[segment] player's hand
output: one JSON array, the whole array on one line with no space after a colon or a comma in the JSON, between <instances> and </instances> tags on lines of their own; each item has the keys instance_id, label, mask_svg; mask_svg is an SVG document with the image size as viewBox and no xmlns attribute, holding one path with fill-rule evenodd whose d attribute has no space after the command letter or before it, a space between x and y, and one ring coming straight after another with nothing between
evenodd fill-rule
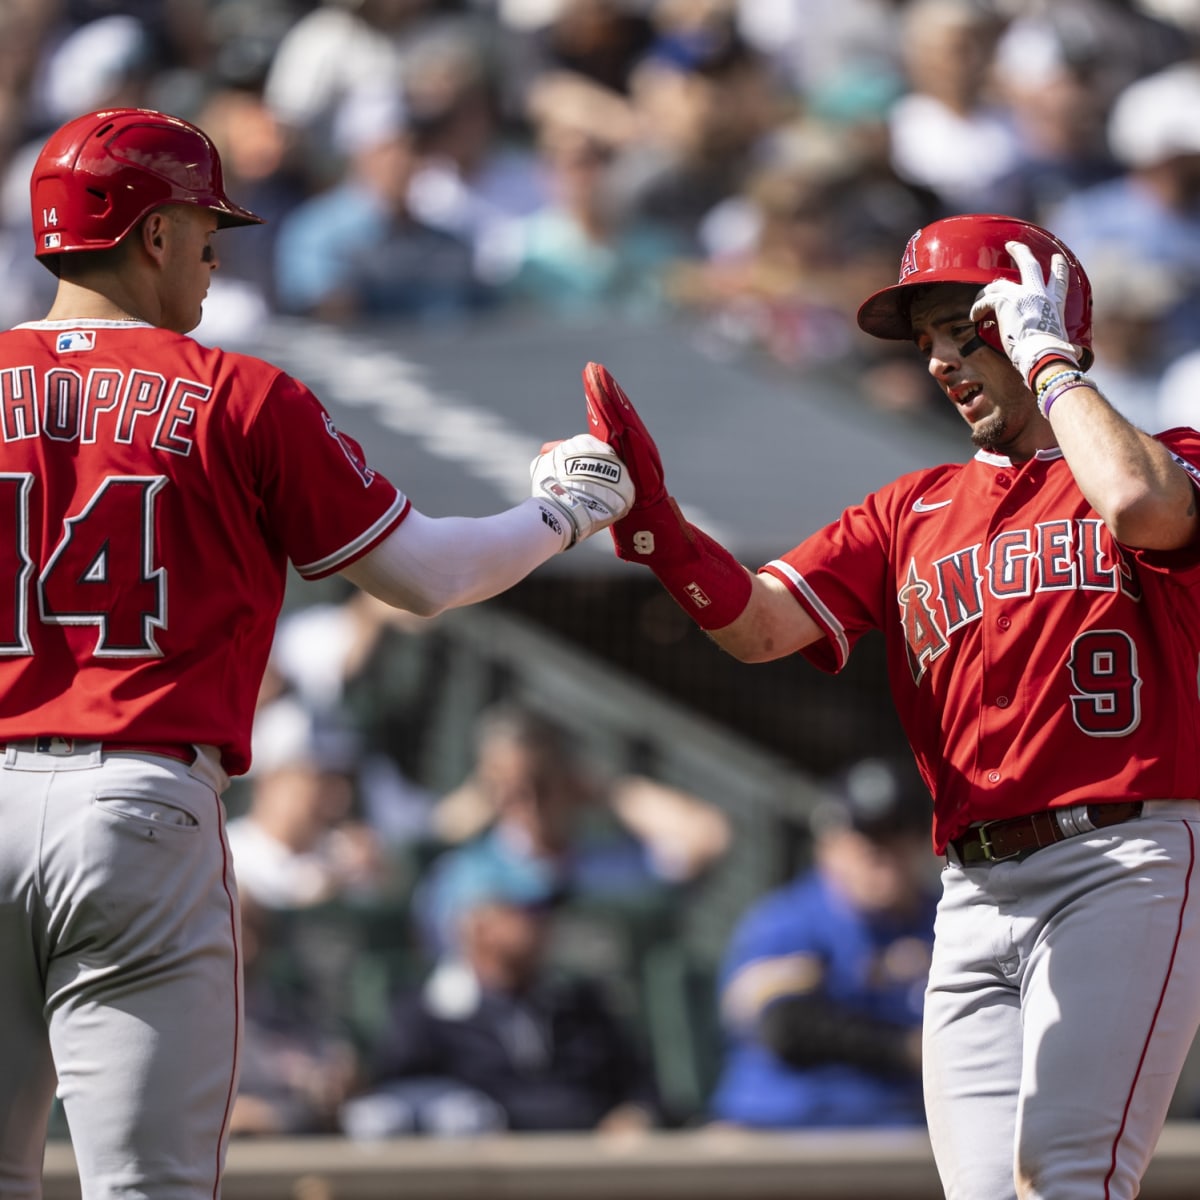
<instances>
[{"instance_id":1,"label":"player's hand","mask_svg":"<svg viewBox=\"0 0 1200 1200\"><path fill-rule=\"evenodd\" d=\"M583 374L589 428L596 437L614 447L631 474L636 488L636 500L630 514L614 523L611 532L618 558L653 566L658 552L678 540L677 532L687 528L676 503L666 492L661 459L656 445L626 393L603 364L588 362Z\"/></svg>"},{"instance_id":2,"label":"player's hand","mask_svg":"<svg viewBox=\"0 0 1200 1200\"><path fill-rule=\"evenodd\" d=\"M562 534L564 550L628 513L635 498L635 486L625 465L610 446L590 434L581 434L560 442L547 444L531 464L532 495L543 504L543 519Z\"/></svg>"},{"instance_id":3,"label":"player's hand","mask_svg":"<svg viewBox=\"0 0 1200 1200\"><path fill-rule=\"evenodd\" d=\"M641 508L655 504L666 495L661 461L657 447L625 392L602 364L591 362L585 368L583 376L589 430L597 438L613 447L627 467L636 487L635 507Z\"/></svg>"},{"instance_id":4,"label":"player's hand","mask_svg":"<svg viewBox=\"0 0 1200 1200\"><path fill-rule=\"evenodd\" d=\"M1044 279L1041 267L1032 250L1021 242L1006 242L1006 249L1018 267L1021 278L1019 283L1008 280L995 280L980 291L970 312L971 319L979 323L994 315L1002 344L1010 360L1031 387L1041 365L1051 359L1063 360L1078 368L1082 348L1070 342L1065 329L1065 305L1068 292L1069 266L1065 257L1057 253L1051 257L1049 280Z\"/></svg>"}]
</instances>

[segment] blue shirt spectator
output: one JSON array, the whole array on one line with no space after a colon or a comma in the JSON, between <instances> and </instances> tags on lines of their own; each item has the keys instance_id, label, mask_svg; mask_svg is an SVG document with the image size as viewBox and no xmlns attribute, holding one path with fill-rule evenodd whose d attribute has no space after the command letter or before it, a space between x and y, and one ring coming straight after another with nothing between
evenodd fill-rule
<instances>
[{"instance_id":1,"label":"blue shirt spectator","mask_svg":"<svg viewBox=\"0 0 1200 1200\"><path fill-rule=\"evenodd\" d=\"M916 826L929 820L915 805L916 788L900 791L909 773L882 761L864 760L847 775L839 800L817 811L815 868L764 897L741 919L720 971L721 1017L727 1040L725 1061L710 1107L715 1119L757 1128L897 1126L923 1124L919 1050L923 1000L932 943L935 893L926 877L929 836Z\"/></svg>"}]
</instances>

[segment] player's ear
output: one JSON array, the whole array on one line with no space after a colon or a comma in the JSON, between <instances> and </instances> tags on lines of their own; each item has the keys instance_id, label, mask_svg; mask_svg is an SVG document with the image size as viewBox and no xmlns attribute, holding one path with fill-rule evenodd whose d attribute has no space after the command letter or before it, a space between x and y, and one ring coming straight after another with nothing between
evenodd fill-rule
<instances>
[{"instance_id":1,"label":"player's ear","mask_svg":"<svg viewBox=\"0 0 1200 1200\"><path fill-rule=\"evenodd\" d=\"M167 213L162 209L151 212L143 219L138 230L142 247L151 258L160 261L163 255L167 238L167 227L169 220Z\"/></svg>"}]
</instances>

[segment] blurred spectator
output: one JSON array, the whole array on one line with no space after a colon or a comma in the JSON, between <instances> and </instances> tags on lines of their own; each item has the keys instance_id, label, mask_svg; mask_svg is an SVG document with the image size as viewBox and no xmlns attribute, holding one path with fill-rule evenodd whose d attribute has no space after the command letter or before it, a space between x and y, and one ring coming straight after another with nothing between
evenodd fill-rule
<instances>
[{"instance_id":1,"label":"blurred spectator","mask_svg":"<svg viewBox=\"0 0 1200 1200\"><path fill-rule=\"evenodd\" d=\"M475 31L453 26L417 38L406 61L404 92L419 161L408 190L408 203L415 218L468 242L474 249L476 270L484 280L496 280L509 266L504 237L513 223L543 207L549 197L545 173L533 150L513 136L501 121L499 81Z\"/></svg>"},{"instance_id":2,"label":"blurred spectator","mask_svg":"<svg viewBox=\"0 0 1200 1200\"><path fill-rule=\"evenodd\" d=\"M144 22L126 12L101 16L70 30L47 52L31 92L31 105L38 119L48 128L54 128L81 113L105 107L143 107L155 73L163 68L156 44Z\"/></svg>"},{"instance_id":3,"label":"blurred spectator","mask_svg":"<svg viewBox=\"0 0 1200 1200\"><path fill-rule=\"evenodd\" d=\"M272 647L268 677L277 692L291 691L309 708L318 712L343 708L355 680L368 668L386 638L392 635L420 637L436 623L436 618L425 618L394 608L358 589L351 589L344 599L303 606L285 614L279 622Z\"/></svg>"},{"instance_id":4,"label":"blurred spectator","mask_svg":"<svg viewBox=\"0 0 1200 1200\"><path fill-rule=\"evenodd\" d=\"M543 74L565 71L582 77L602 87L622 94L628 91L630 71L649 46L655 33L647 14L651 6L639 0L498 0L496 7L500 25L514 34L513 43L519 49L508 65L509 82L514 85Z\"/></svg>"},{"instance_id":5,"label":"blurred spectator","mask_svg":"<svg viewBox=\"0 0 1200 1200\"><path fill-rule=\"evenodd\" d=\"M399 656L410 640L419 641L437 621L398 610L355 588L342 600L304 606L284 615L278 624L260 698L262 704L286 695L314 714L330 713L350 723L362 740L356 762L357 806L363 820L390 854L429 837L434 795L412 778L419 773L415 743L420 741L429 711L424 671L400 669ZM422 647L412 654L423 665L427 656Z\"/></svg>"},{"instance_id":6,"label":"blurred spectator","mask_svg":"<svg viewBox=\"0 0 1200 1200\"><path fill-rule=\"evenodd\" d=\"M274 275L275 247L281 222L308 196L309 181L303 169L294 161L295 149L289 134L255 91L238 87L224 87L213 90L195 118L214 140L221 154L226 189L245 198L247 206L266 219L261 238L221 242L221 268L213 281L238 280L252 287L270 309L276 306Z\"/></svg>"},{"instance_id":7,"label":"blurred spectator","mask_svg":"<svg viewBox=\"0 0 1200 1200\"><path fill-rule=\"evenodd\" d=\"M1093 331L1097 353L1091 372L1107 398L1128 420L1152 434L1179 422L1162 423L1161 392L1163 374L1169 364L1165 355L1165 319L1178 299L1178 284L1173 273L1162 265L1113 254L1091 258L1087 267L1094 298Z\"/></svg>"},{"instance_id":8,"label":"blurred spectator","mask_svg":"<svg viewBox=\"0 0 1200 1200\"><path fill-rule=\"evenodd\" d=\"M725 1065L710 1104L716 1120L753 1127L874 1126L920 1124L924 1119L920 1077L920 1033L937 891L929 872L929 800L912 763L865 758L840 777L813 816L814 866L752 906L734 932L720 976L720 1009L727 1040Z\"/></svg>"},{"instance_id":9,"label":"blurred spectator","mask_svg":"<svg viewBox=\"0 0 1200 1200\"><path fill-rule=\"evenodd\" d=\"M739 190L760 140L795 111L795 103L765 59L738 37L730 5L659 4L654 8L657 38L631 74L629 91L640 135L625 147L614 167L613 180L620 202L637 216L674 225L691 246L696 246L702 220L716 205Z\"/></svg>"},{"instance_id":10,"label":"blurred spectator","mask_svg":"<svg viewBox=\"0 0 1200 1200\"><path fill-rule=\"evenodd\" d=\"M1159 383L1157 417L1159 426L1164 429L1185 426L1200 428L1200 346L1180 356L1168 364L1164 370Z\"/></svg>"},{"instance_id":11,"label":"blurred spectator","mask_svg":"<svg viewBox=\"0 0 1200 1200\"><path fill-rule=\"evenodd\" d=\"M461 896L472 894L482 880L500 878L511 896L584 898L613 901L663 894L697 878L725 852L731 831L721 811L697 798L641 776L627 776L604 782L588 774L573 755L566 730L551 720L517 704L501 703L483 712L476 726L475 765L466 783L440 801L433 816L434 832L445 841L463 843L437 857L417 891L417 915L428 944L442 952L453 945Z\"/></svg>"},{"instance_id":12,"label":"blurred spectator","mask_svg":"<svg viewBox=\"0 0 1200 1200\"><path fill-rule=\"evenodd\" d=\"M1136 79L1159 70L1187 56L1190 35L1197 27L1194 0L1016 0L1000 0L999 9L1009 18L998 51L997 64L1003 73L1034 74L1066 68L1086 76L1096 101L1097 115L1103 120L1117 94Z\"/></svg>"},{"instance_id":13,"label":"blurred spectator","mask_svg":"<svg viewBox=\"0 0 1200 1200\"><path fill-rule=\"evenodd\" d=\"M56 278L31 254L32 244L29 180L33 161L41 145L32 145L14 155L7 165L0 155L0 169L4 171L0 186L0 274L5 284L0 290L0 326L7 328L25 321L40 319L49 311L57 285Z\"/></svg>"},{"instance_id":14,"label":"blurred spectator","mask_svg":"<svg viewBox=\"0 0 1200 1200\"><path fill-rule=\"evenodd\" d=\"M1052 211L1072 193L1114 177L1121 170L1108 148L1105 132L1106 103L1101 100L1098 71L1091 65L1065 61L1063 51L1037 55L1020 38L1003 39L998 64L1000 87L1012 112L1021 142L1017 162L990 186L989 207L1000 212L1044 224Z\"/></svg>"},{"instance_id":15,"label":"blurred spectator","mask_svg":"<svg viewBox=\"0 0 1200 1200\"><path fill-rule=\"evenodd\" d=\"M337 148L330 143L336 115L348 97L365 87L388 91L401 87L406 39L414 34L435 7L435 0L323 0L302 16L284 34L271 61L264 84L264 98L283 125L301 135L307 152L321 162Z\"/></svg>"},{"instance_id":16,"label":"blurred spectator","mask_svg":"<svg viewBox=\"0 0 1200 1200\"><path fill-rule=\"evenodd\" d=\"M56 15L55 6L39 0L8 0L0 9L0 165L33 131L29 96L30 82L38 67L43 44Z\"/></svg>"},{"instance_id":17,"label":"blurred spectator","mask_svg":"<svg viewBox=\"0 0 1200 1200\"><path fill-rule=\"evenodd\" d=\"M613 168L630 114L621 99L578 77L558 75L543 80L530 101L536 130L539 165L549 193L544 206L511 227L508 255L512 261L502 285L506 299L563 320L608 311L645 317L663 309L662 276L666 266L682 253L684 243L669 224L629 213L618 204L613 188Z\"/></svg>"},{"instance_id":18,"label":"blurred spectator","mask_svg":"<svg viewBox=\"0 0 1200 1200\"><path fill-rule=\"evenodd\" d=\"M854 318L861 297L894 271L895 248L937 207L933 197L898 180L877 149L870 123L800 118L777 131L763 147L763 163L752 172L740 194L713 211L705 223L706 241L712 248L706 260L678 265L668 274L668 292L673 302L706 317L712 330L733 344L743 342L763 348L784 364L803 367L845 359L861 340Z\"/></svg>"},{"instance_id":19,"label":"blurred spectator","mask_svg":"<svg viewBox=\"0 0 1200 1200\"><path fill-rule=\"evenodd\" d=\"M770 59L783 74L791 89L806 101L806 107L821 109L831 96L853 92L875 91L894 92L899 86L902 72L899 60L900 16L907 0L841 0L833 5L822 0L777 0L772 4L755 0L737 0L737 28L746 41Z\"/></svg>"},{"instance_id":20,"label":"blurred spectator","mask_svg":"<svg viewBox=\"0 0 1200 1200\"><path fill-rule=\"evenodd\" d=\"M1124 171L1118 178L1070 195L1050 216L1053 229L1085 262L1114 257L1174 273L1177 299L1165 316L1163 354L1173 358L1195 346L1200 325L1200 126L1194 115L1200 108L1200 60L1178 64L1133 83L1116 98L1108 125L1109 145Z\"/></svg>"},{"instance_id":21,"label":"blurred spectator","mask_svg":"<svg viewBox=\"0 0 1200 1200\"><path fill-rule=\"evenodd\" d=\"M893 165L903 179L929 187L938 195L948 213L992 209L989 188L1015 166L1021 148L1011 113L998 102L994 90L994 52L1002 25L992 8L981 0L915 0L905 7L902 31L903 60L909 90L892 104L889 121Z\"/></svg>"},{"instance_id":22,"label":"blurred spectator","mask_svg":"<svg viewBox=\"0 0 1200 1200\"><path fill-rule=\"evenodd\" d=\"M418 164L413 133L398 89L364 90L350 95L339 111L334 139L348 159L346 179L297 207L282 222L276 245L276 288L283 310L341 322L357 317L387 317L430 322L464 317L487 303L488 293L475 275L471 249L465 242L418 221L409 208L408 191Z\"/></svg>"},{"instance_id":23,"label":"blurred spectator","mask_svg":"<svg viewBox=\"0 0 1200 1200\"><path fill-rule=\"evenodd\" d=\"M353 730L333 722L328 714L315 715L292 698L282 697L260 708L255 719L247 812L229 821L227 833L240 891L259 904L270 909L300 909L344 897L371 897L387 893L389 882L387 861L374 832L355 816L355 774L360 746Z\"/></svg>"},{"instance_id":24,"label":"blurred spectator","mask_svg":"<svg viewBox=\"0 0 1200 1200\"><path fill-rule=\"evenodd\" d=\"M501 872L476 876L472 889L459 895L454 911L456 952L439 963L423 985L399 996L385 1038L373 1058L374 1090L344 1106L341 1123L348 1134L361 1138L410 1133L471 1134L497 1130L536 1131L594 1130L615 1132L646 1128L656 1122L652 1084L629 1033L613 1011L598 983L557 973L545 958L552 892L532 893Z\"/></svg>"},{"instance_id":25,"label":"blurred spectator","mask_svg":"<svg viewBox=\"0 0 1200 1200\"><path fill-rule=\"evenodd\" d=\"M275 1136L338 1132L337 1115L341 1105L359 1081L359 1053L348 1039L329 1033L317 1012L310 1012L293 988L284 988L271 974L278 939L276 914L245 894L241 897L242 953L244 973L245 1021L238 1093L230 1119L230 1130L234 1136L258 1135Z\"/></svg>"}]
</instances>

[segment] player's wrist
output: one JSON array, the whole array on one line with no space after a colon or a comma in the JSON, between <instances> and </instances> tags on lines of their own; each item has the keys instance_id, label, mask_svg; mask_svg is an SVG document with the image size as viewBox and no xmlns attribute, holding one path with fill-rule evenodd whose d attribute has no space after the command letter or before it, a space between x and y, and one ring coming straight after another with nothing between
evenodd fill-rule
<instances>
[{"instance_id":1,"label":"player's wrist","mask_svg":"<svg viewBox=\"0 0 1200 1200\"><path fill-rule=\"evenodd\" d=\"M1064 372L1076 372L1082 374L1082 369L1077 357L1064 352L1059 348L1054 348L1043 353L1034 361L1027 375L1027 383L1038 396L1055 377Z\"/></svg>"},{"instance_id":2,"label":"player's wrist","mask_svg":"<svg viewBox=\"0 0 1200 1200\"><path fill-rule=\"evenodd\" d=\"M720 629L731 623L745 610L752 592L752 581L746 570L727 550L701 530L686 521L673 497L666 494L651 504L635 506L628 515L612 525L612 534L619 557L648 566L684 611L704 630Z\"/></svg>"},{"instance_id":3,"label":"player's wrist","mask_svg":"<svg viewBox=\"0 0 1200 1200\"><path fill-rule=\"evenodd\" d=\"M1061 362L1039 373L1036 394L1037 405L1043 416L1049 418L1052 406L1067 392L1079 388L1086 388L1098 393L1099 389L1094 381L1080 367Z\"/></svg>"}]
</instances>

